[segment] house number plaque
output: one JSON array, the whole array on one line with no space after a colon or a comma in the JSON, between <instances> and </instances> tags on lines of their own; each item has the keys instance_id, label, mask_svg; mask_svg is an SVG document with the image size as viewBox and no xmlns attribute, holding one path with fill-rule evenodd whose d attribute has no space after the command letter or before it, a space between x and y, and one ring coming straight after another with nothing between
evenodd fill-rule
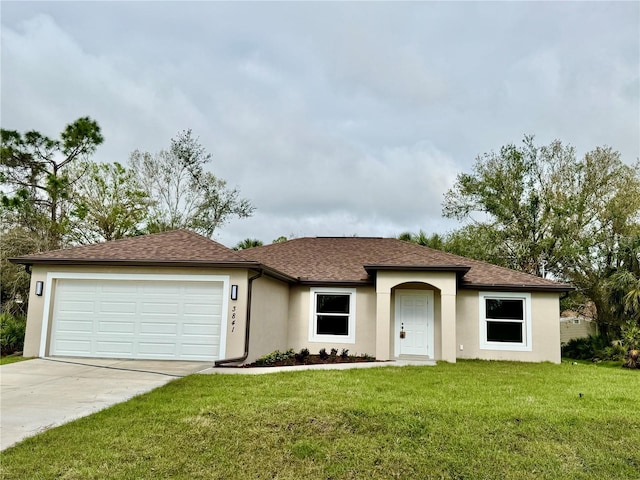
<instances>
[{"instance_id":1,"label":"house number plaque","mask_svg":"<svg viewBox=\"0 0 640 480\"><path fill-rule=\"evenodd\" d=\"M236 319L236 308L235 304L232 308L232 313L231 317L232 319L231 325L232 323L232 333L233 333L235 329Z\"/></svg>"}]
</instances>

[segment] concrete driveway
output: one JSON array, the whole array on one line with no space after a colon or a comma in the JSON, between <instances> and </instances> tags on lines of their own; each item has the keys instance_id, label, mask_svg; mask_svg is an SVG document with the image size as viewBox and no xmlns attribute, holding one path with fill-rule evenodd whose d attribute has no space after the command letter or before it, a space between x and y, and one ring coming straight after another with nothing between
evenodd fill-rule
<instances>
[{"instance_id":1,"label":"concrete driveway","mask_svg":"<svg viewBox=\"0 0 640 480\"><path fill-rule=\"evenodd\" d=\"M74 359L57 357L48 359L33 359L0 367L0 451L20 441L50 428L93 413L112 405L129 399L136 395L147 392L172 380L211 367L211 363L197 362L102 359Z\"/></svg>"}]
</instances>

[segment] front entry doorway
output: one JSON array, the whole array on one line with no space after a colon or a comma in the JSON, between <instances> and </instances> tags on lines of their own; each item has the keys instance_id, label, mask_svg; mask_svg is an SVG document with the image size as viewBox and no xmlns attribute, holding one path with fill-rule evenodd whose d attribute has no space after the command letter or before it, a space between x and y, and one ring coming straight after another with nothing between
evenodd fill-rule
<instances>
[{"instance_id":1,"label":"front entry doorway","mask_svg":"<svg viewBox=\"0 0 640 480\"><path fill-rule=\"evenodd\" d=\"M395 356L417 356L434 359L434 293L430 290L396 290L395 295Z\"/></svg>"}]
</instances>

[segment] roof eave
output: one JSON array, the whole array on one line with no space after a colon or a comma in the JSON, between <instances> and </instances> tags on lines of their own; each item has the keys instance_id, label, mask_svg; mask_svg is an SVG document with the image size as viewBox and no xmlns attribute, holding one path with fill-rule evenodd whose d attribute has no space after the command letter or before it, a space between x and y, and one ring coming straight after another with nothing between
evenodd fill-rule
<instances>
[{"instance_id":1,"label":"roof eave","mask_svg":"<svg viewBox=\"0 0 640 480\"><path fill-rule=\"evenodd\" d=\"M266 276L288 283L293 284L297 283L298 281L297 279L281 272L271 267L269 267L263 264L259 264L258 270L262 270Z\"/></svg>"},{"instance_id":2,"label":"roof eave","mask_svg":"<svg viewBox=\"0 0 640 480\"><path fill-rule=\"evenodd\" d=\"M575 287L566 284L548 285L538 285L516 284L491 284L469 283L462 282L460 286L461 289L478 290L510 291L525 291L548 292L569 292L575 290Z\"/></svg>"},{"instance_id":3,"label":"roof eave","mask_svg":"<svg viewBox=\"0 0 640 480\"><path fill-rule=\"evenodd\" d=\"M250 261L219 261L197 260L168 260L124 259L70 259L48 258L39 258L19 257L17 258L10 258L9 261L15 264L32 265L58 265L81 266L85 265L118 266L125 266L190 267L241 268L261 268L261 263Z\"/></svg>"},{"instance_id":4,"label":"roof eave","mask_svg":"<svg viewBox=\"0 0 640 480\"><path fill-rule=\"evenodd\" d=\"M364 265L364 269L370 274L373 272L381 270L394 271L438 271L462 273L467 273L472 267L461 265L398 265L376 264L370 264L368 265Z\"/></svg>"},{"instance_id":5,"label":"roof eave","mask_svg":"<svg viewBox=\"0 0 640 480\"><path fill-rule=\"evenodd\" d=\"M307 279L298 279L297 282L298 285L314 287L350 287L369 286L373 285L373 279L353 280L333 280Z\"/></svg>"}]
</instances>

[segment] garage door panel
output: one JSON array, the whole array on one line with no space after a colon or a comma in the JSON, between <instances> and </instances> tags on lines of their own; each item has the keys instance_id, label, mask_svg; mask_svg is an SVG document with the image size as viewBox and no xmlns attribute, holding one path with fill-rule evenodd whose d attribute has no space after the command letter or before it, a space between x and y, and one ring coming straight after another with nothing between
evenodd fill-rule
<instances>
[{"instance_id":1,"label":"garage door panel","mask_svg":"<svg viewBox=\"0 0 640 480\"><path fill-rule=\"evenodd\" d=\"M207 304L185 303L184 306L184 313L190 315L211 316L212 312L211 304Z\"/></svg>"},{"instance_id":2,"label":"garage door panel","mask_svg":"<svg viewBox=\"0 0 640 480\"><path fill-rule=\"evenodd\" d=\"M187 335L181 344L181 348L192 347L203 348L207 348L213 342L219 340L219 337L215 335L203 336L189 336Z\"/></svg>"},{"instance_id":3,"label":"garage door panel","mask_svg":"<svg viewBox=\"0 0 640 480\"><path fill-rule=\"evenodd\" d=\"M135 324L130 322L103 321L98 323L98 333L103 333L107 334L112 333L120 333L131 334L135 333Z\"/></svg>"},{"instance_id":4,"label":"garage door panel","mask_svg":"<svg viewBox=\"0 0 640 480\"><path fill-rule=\"evenodd\" d=\"M135 315L137 310L137 304L135 301L127 302L108 302L102 301L99 305L99 309L98 313L103 314L115 313L116 314L126 314Z\"/></svg>"},{"instance_id":5,"label":"garage door panel","mask_svg":"<svg viewBox=\"0 0 640 480\"><path fill-rule=\"evenodd\" d=\"M65 355L63 354L78 355L84 353L88 355L91 351L92 344L90 340L60 340L57 345L61 355Z\"/></svg>"},{"instance_id":6,"label":"garage door panel","mask_svg":"<svg viewBox=\"0 0 640 480\"><path fill-rule=\"evenodd\" d=\"M183 345L183 348L181 354L182 357L200 357L205 354L207 350L205 346L199 345ZM217 347L216 349L216 355L220 354L219 353Z\"/></svg>"},{"instance_id":7,"label":"garage door panel","mask_svg":"<svg viewBox=\"0 0 640 480\"><path fill-rule=\"evenodd\" d=\"M162 285L142 285L140 289L140 293L147 295L154 295L177 296L181 294L182 286L176 284L176 282L166 282ZM190 289L194 287L188 286L186 287Z\"/></svg>"},{"instance_id":8,"label":"garage door panel","mask_svg":"<svg viewBox=\"0 0 640 480\"><path fill-rule=\"evenodd\" d=\"M213 325L220 324L220 315L203 315L197 314L195 315L188 315L188 321L185 321L184 324L199 324L212 326ZM210 320L214 319L213 324Z\"/></svg>"},{"instance_id":9,"label":"garage door panel","mask_svg":"<svg viewBox=\"0 0 640 480\"><path fill-rule=\"evenodd\" d=\"M195 324L192 323L188 324L183 324L182 334L185 335L211 336L220 336L220 326L214 326L202 324Z\"/></svg>"},{"instance_id":10,"label":"garage door panel","mask_svg":"<svg viewBox=\"0 0 640 480\"><path fill-rule=\"evenodd\" d=\"M81 280L77 280L69 279L63 284L58 284L57 288L66 292L73 293L78 293L82 294L87 293L92 293L96 291L97 285L94 283L88 283Z\"/></svg>"},{"instance_id":11,"label":"garage door panel","mask_svg":"<svg viewBox=\"0 0 640 480\"><path fill-rule=\"evenodd\" d=\"M136 293L137 288L132 289L132 285L129 285L123 282L113 281L105 281L97 284L97 289L104 295L116 294L119 295L126 295Z\"/></svg>"},{"instance_id":12,"label":"garage door panel","mask_svg":"<svg viewBox=\"0 0 640 480\"><path fill-rule=\"evenodd\" d=\"M154 303L146 301L141 304L141 313L144 314L175 315L179 314L179 304L175 303Z\"/></svg>"},{"instance_id":13,"label":"garage door panel","mask_svg":"<svg viewBox=\"0 0 640 480\"><path fill-rule=\"evenodd\" d=\"M134 346L133 342L129 341L96 341L96 352L103 355L108 356L112 356L115 354L127 355L128 356L133 354L134 352L133 348Z\"/></svg>"},{"instance_id":14,"label":"garage door panel","mask_svg":"<svg viewBox=\"0 0 640 480\"><path fill-rule=\"evenodd\" d=\"M139 331L141 335L148 334L169 334L174 335L178 334L178 326L176 322L168 322L164 323L160 322L156 322L152 323L148 322L141 322Z\"/></svg>"},{"instance_id":15,"label":"garage door panel","mask_svg":"<svg viewBox=\"0 0 640 480\"><path fill-rule=\"evenodd\" d=\"M206 299L208 301L212 298L215 300L221 300L221 296L220 292L209 292L205 289L191 289L189 290L185 289L182 293L182 295L190 300L198 300L198 298L202 299Z\"/></svg>"},{"instance_id":16,"label":"garage door panel","mask_svg":"<svg viewBox=\"0 0 640 480\"><path fill-rule=\"evenodd\" d=\"M214 360L219 358L220 350L223 297L223 282L158 281L77 279L61 279L57 281L50 351L51 355L88 356L126 358Z\"/></svg>"},{"instance_id":17,"label":"garage door panel","mask_svg":"<svg viewBox=\"0 0 640 480\"><path fill-rule=\"evenodd\" d=\"M176 344L171 342L162 343L160 342L146 342L142 341L137 345L139 346L138 353L142 355L155 355L173 357L177 354L176 348Z\"/></svg>"},{"instance_id":18,"label":"garage door panel","mask_svg":"<svg viewBox=\"0 0 640 480\"><path fill-rule=\"evenodd\" d=\"M74 312L89 313L93 313L94 307L94 301L67 300L60 304L60 312Z\"/></svg>"},{"instance_id":19,"label":"garage door panel","mask_svg":"<svg viewBox=\"0 0 640 480\"><path fill-rule=\"evenodd\" d=\"M59 331L65 332L76 333L88 333L92 332L93 328L93 323L89 321L77 320L70 319L68 320L63 320L59 321Z\"/></svg>"}]
</instances>

